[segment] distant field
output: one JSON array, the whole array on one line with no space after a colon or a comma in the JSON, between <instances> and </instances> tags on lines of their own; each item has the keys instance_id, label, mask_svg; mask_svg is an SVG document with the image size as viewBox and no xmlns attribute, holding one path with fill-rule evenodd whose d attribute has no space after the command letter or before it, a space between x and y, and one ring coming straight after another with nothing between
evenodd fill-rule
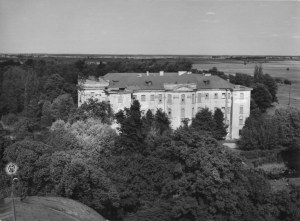
<instances>
[{"instance_id":1,"label":"distant field","mask_svg":"<svg viewBox=\"0 0 300 221\"><path fill-rule=\"evenodd\" d=\"M274 77L280 77L285 78L290 80L294 83L291 87L291 96L290 105L295 107L300 108L300 61L270 61L266 63L261 63L263 68L263 72L269 74ZM245 66L243 61L229 60L221 60L217 61L211 60L207 60L197 64L193 64L193 68L201 70L207 70L215 67L219 70L224 72L227 74L243 73L253 75L254 71L255 63L247 63ZM289 86L284 85L280 85L278 91L278 99L280 105L287 105L289 101ZM286 69L289 68L289 71Z\"/></svg>"}]
</instances>

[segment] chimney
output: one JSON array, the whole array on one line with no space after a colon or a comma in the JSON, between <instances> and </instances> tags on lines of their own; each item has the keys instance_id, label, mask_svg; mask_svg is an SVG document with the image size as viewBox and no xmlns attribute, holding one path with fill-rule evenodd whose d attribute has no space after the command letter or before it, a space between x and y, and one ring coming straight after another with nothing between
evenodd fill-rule
<instances>
[{"instance_id":1,"label":"chimney","mask_svg":"<svg viewBox=\"0 0 300 221\"><path fill-rule=\"evenodd\" d=\"M149 76L149 71L147 71L146 74L146 76Z\"/></svg>"},{"instance_id":2,"label":"chimney","mask_svg":"<svg viewBox=\"0 0 300 221\"><path fill-rule=\"evenodd\" d=\"M160 76L164 76L164 71L160 71L159 74Z\"/></svg>"}]
</instances>

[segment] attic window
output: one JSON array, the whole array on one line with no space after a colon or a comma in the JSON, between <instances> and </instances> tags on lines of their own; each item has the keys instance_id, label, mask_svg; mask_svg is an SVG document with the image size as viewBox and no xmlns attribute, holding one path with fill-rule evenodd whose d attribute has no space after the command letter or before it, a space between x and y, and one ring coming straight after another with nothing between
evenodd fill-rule
<instances>
[{"instance_id":1,"label":"attic window","mask_svg":"<svg viewBox=\"0 0 300 221\"><path fill-rule=\"evenodd\" d=\"M146 81L146 85L151 86L152 85L152 81Z\"/></svg>"},{"instance_id":2,"label":"attic window","mask_svg":"<svg viewBox=\"0 0 300 221\"><path fill-rule=\"evenodd\" d=\"M209 85L210 84L210 80L205 80L203 81L205 85Z\"/></svg>"}]
</instances>

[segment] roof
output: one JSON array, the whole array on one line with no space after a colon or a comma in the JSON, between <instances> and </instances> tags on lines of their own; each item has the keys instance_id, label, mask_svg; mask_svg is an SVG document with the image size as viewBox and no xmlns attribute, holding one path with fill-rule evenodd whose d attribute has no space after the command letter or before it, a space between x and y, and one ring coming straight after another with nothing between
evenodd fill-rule
<instances>
[{"instance_id":1,"label":"roof","mask_svg":"<svg viewBox=\"0 0 300 221\"><path fill-rule=\"evenodd\" d=\"M237 89L234 85L227 81L217 76L207 76L199 74L189 74L187 73L179 75L178 73L164 73L161 76L160 73L109 73L102 77L110 82L107 87L111 89L115 88L116 89L123 88L129 90L166 90L165 84L190 84L197 85L197 89Z\"/></svg>"}]
</instances>

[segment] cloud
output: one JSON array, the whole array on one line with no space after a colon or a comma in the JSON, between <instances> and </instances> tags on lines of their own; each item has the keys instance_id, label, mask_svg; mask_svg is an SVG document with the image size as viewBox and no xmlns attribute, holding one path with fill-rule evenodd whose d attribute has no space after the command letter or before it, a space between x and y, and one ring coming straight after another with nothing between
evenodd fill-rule
<instances>
[{"instance_id":1,"label":"cloud","mask_svg":"<svg viewBox=\"0 0 300 221\"><path fill-rule=\"evenodd\" d=\"M215 15L217 13L213 12L206 12L206 15Z\"/></svg>"},{"instance_id":2,"label":"cloud","mask_svg":"<svg viewBox=\"0 0 300 221\"><path fill-rule=\"evenodd\" d=\"M300 35L294 35L296 36L292 36L291 38L296 39L300 39Z\"/></svg>"}]
</instances>

